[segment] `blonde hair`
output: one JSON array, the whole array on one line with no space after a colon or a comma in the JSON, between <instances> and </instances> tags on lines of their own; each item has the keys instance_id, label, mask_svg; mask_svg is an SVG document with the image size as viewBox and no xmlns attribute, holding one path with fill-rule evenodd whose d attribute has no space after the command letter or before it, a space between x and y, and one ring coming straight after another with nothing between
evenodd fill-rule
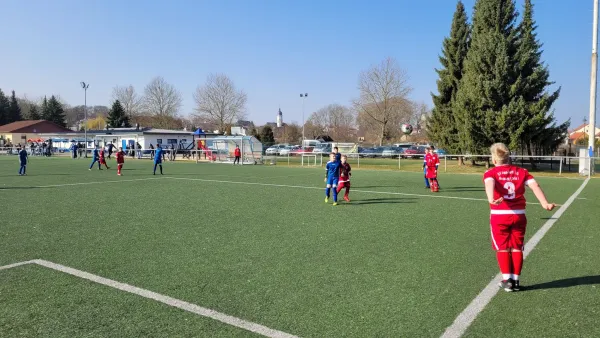
<instances>
[{"instance_id":1,"label":"blonde hair","mask_svg":"<svg viewBox=\"0 0 600 338\"><path fill-rule=\"evenodd\" d=\"M499 164L505 164L509 163L510 157L510 152L507 146L503 143L495 143L490 147L490 151L492 156L492 159L495 161Z\"/></svg>"},{"instance_id":2,"label":"blonde hair","mask_svg":"<svg viewBox=\"0 0 600 338\"><path fill-rule=\"evenodd\" d=\"M347 159L347 156L346 155L342 155L341 158Z\"/></svg>"}]
</instances>

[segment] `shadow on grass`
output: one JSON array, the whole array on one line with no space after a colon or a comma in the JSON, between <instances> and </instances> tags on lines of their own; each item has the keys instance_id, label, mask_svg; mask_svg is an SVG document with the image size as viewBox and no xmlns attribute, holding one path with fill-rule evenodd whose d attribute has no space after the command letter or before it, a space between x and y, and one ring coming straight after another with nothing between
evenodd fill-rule
<instances>
[{"instance_id":1,"label":"shadow on grass","mask_svg":"<svg viewBox=\"0 0 600 338\"><path fill-rule=\"evenodd\" d=\"M352 204L357 205L380 204L390 204L411 203L415 203L413 198L379 198L375 199L368 199L354 200L350 203Z\"/></svg>"},{"instance_id":2,"label":"shadow on grass","mask_svg":"<svg viewBox=\"0 0 600 338\"><path fill-rule=\"evenodd\" d=\"M485 191L484 187L452 187L448 188L443 188L444 191L451 191L462 192L477 191L481 191L481 192ZM440 189L441 191L442 187L440 187Z\"/></svg>"},{"instance_id":3,"label":"shadow on grass","mask_svg":"<svg viewBox=\"0 0 600 338\"><path fill-rule=\"evenodd\" d=\"M529 291L549 289L564 288L582 285L591 285L600 284L600 275L593 276L587 276L570 278L564 279L543 283L526 286L522 291Z\"/></svg>"}]
</instances>

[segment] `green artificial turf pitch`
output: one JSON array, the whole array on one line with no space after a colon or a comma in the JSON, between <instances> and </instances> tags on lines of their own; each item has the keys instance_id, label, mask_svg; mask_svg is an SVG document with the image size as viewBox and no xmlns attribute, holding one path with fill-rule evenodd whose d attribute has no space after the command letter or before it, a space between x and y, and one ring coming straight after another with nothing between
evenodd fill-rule
<instances>
[{"instance_id":1,"label":"green artificial turf pitch","mask_svg":"<svg viewBox=\"0 0 600 338\"><path fill-rule=\"evenodd\" d=\"M116 175L116 164L109 170L88 170L88 159L31 158L26 177L19 177L17 157L0 157L0 266L33 259L43 259L166 295L295 335L306 337L341 336L417 336L438 337L498 272L489 237L489 212L480 175L440 175L441 191L435 195L424 188L423 174L388 171L354 170L350 205L342 201L337 207L324 203L324 169L165 162L165 176L152 176L152 162L127 160L122 178ZM253 336L250 332L115 289L33 264L0 271L0 336ZM599 180L593 179L524 263L523 283L532 289L514 294L499 293L469 328L467 336L598 336L598 291L600 264L597 258ZM538 178L550 200L563 204L582 183L581 179ZM537 205L529 205L528 239L553 215ZM537 202L529 192L528 201Z\"/></svg>"}]
</instances>

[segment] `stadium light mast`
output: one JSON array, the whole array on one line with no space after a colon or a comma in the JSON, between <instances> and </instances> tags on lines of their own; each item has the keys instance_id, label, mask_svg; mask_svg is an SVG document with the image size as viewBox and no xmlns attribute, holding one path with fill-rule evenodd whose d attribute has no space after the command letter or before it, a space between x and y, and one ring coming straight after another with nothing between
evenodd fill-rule
<instances>
[{"instance_id":1,"label":"stadium light mast","mask_svg":"<svg viewBox=\"0 0 600 338\"><path fill-rule=\"evenodd\" d=\"M592 160L595 143L595 125L597 84L597 69L598 57L597 53L598 39L598 12L599 0L594 0L593 16L593 43L592 47L591 70L590 99L589 124L588 132L589 134L589 148L588 148L590 159L590 166L588 171L590 178L592 173Z\"/></svg>"},{"instance_id":2,"label":"stadium light mast","mask_svg":"<svg viewBox=\"0 0 600 338\"><path fill-rule=\"evenodd\" d=\"M308 93L307 93L302 94L301 92L300 96L302 99L302 119L303 123L302 128L302 147L304 147L305 135L305 120L304 116L305 100L308 95Z\"/></svg>"},{"instance_id":3,"label":"stadium light mast","mask_svg":"<svg viewBox=\"0 0 600 338\"><path fill-rule=\"evenodd\" d=\"M83 80L80 84L84 90L84 138L85 138L84 142L85 146L85 156L87 159L87 150L88 146L87 133L87 90L89 87L89 83L86 84Z\"/></svg>"}]
</instances>

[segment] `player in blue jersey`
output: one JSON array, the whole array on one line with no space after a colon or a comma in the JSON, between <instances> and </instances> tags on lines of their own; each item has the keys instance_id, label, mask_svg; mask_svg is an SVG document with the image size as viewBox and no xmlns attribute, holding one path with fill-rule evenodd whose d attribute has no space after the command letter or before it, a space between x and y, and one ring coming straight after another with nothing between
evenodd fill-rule
<instances>
[{"instance_id":1,"label":"player in blue jersey","mask_svg":"<svg viewBox=\"0 0 600 338\"><path fill-rule=\"evenodd\" d=\"M339 153L339 151L338 147L334 147L333 150L334 155L335 153L335 161L340 162L341 162L341 153Z\"/></svg>"},{"instance_id":2,"label":"player in blue jersey","mask_svg":"<svg viewBox=\"0 0 600 338\"><path fill-rule=\"evenodd\" d=\"M90 172L95 163L98 163L98 169L101 170L101 164L99 160L99 151L95 145L92 152L93 160L89 168Z\"/></svg>"},{"instance_id":3,"label":"player in blue jersey","mask_svg":"<svg viewBox=\"0 0 600 338\"><path fill-rule=\"evenodd\" d=\"M20 163L19 175L22 176L26 175L26 167L28 159L28 155L26 150L25 147L22 147L18 153L19 157Z\"/></svg>"},{"instance_id":4,"label":"player in blue jersey","mask_svg":"<svg viewBox=\"0 0 600 338\"><path fill-rule=\"evenodd\" d=\"M328 202L330 195L330 191L333 187L333 201L334 201L333 205L336 206L337 204L337 186L339 181L341 161L336 159L337 155L333 151L330 155L330 161L326 165L326 175L325 179L326 185L325 193L326 197L325 199L325 203L329 203Z\"/></svg>"},{"instance_id":5,"label":"player in blue jersey","mask_svg":"<svg viewBox=\"0 0 600 338\"><path fill-rule=\"evenodd\" d=\"M160 168L160 174L163 175L163 169L162 162L164 155L163 149L162 148L160 144L157 144L156 147L154 159L154 168L153 175L157 174L156 173L157 166L161 167Z\"/></svg>"}]
</instances>

